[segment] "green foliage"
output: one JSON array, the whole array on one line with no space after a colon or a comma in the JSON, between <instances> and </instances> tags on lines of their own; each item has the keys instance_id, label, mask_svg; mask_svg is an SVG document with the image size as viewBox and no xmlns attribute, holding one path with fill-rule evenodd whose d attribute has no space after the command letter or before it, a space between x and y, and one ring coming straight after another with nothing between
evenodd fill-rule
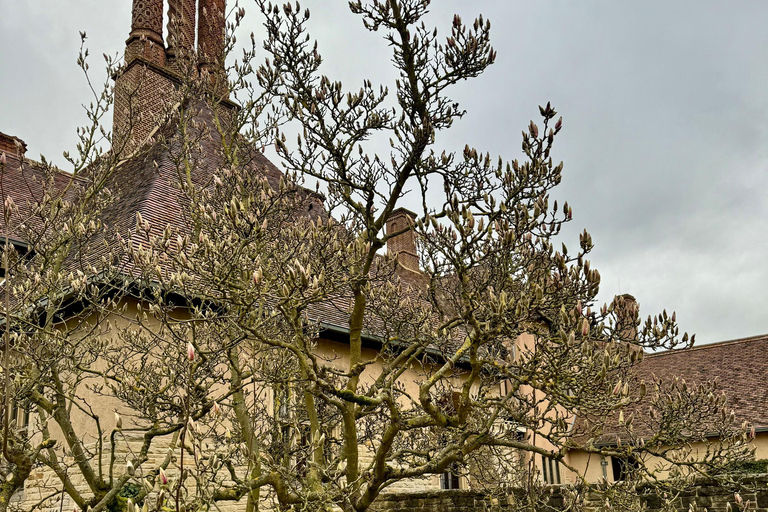
<instances>
[{"instance_id":1,"label":"green foliage","mask_svg":"<svg viewBox=\"0 0 768 512\"><path fill-rule=\"evenodd\" d=\"M122 488L113 501L107 505L107 512L123 512L127 510L127 502L130 497L137 505L142 505L144 502L137 502L136 499L139 495L141 490L140 486L134 483L128 482Z\"/></svg>"},{"instance_id":2,"label":"green foliage","mask_svg":"<svg viewBox=\"0 0 768 512\"><path fill-rule=\"evenodd\" d=\"M753 474L757 474L768 473L768 459L756 459L758 460L745 461L734 464L732 468L734 472L739 473Z\"/></svg>"}]
</instances>

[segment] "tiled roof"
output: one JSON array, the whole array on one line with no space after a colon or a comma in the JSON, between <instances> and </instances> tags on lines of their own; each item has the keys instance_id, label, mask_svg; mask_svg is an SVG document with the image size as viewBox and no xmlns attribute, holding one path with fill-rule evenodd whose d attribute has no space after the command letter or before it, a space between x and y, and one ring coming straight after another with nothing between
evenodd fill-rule
<instances>
[{"instance_id":1,"label":"tiled roof","mask_svg":"<svg viewBox=\"0 0 768 512\"><path fill-rule=\"evenodd\" d=\"M0 190L3 202L7 195L11 196L21 215L26 216L30 210L29 206L38 202L42 199L46 188L46 181L49 177L53 179L53 186L60 190L64 190L67 184L71 182L72 175L52 168L48 169L41 163L25 158L20 158L12 153L7 153L5 165L0 173ZM0 236L4 236L6 231L4 217L0 214ZM76 192L77 182L75 187L68 189L67 196L72 197ZM15 239L14 234L10 232L10 238Z\"/></svg>"},{"instance_id":2,"label":"tiled roof","mask_svg":"<svg viewBox=\"0 0 768 512\"><path fill-rule=\"evenodd\" d=\"M737 422L746 421L757 428L768 428L768 387L764 380L768 373L768 334L751 337L698 346L688 349L674 350L646 356L638 368L638 376L648 381L654 376L668 379L675 375L690 384L698 384L717 378L721 389L727 397L727 408L734 410Z\"/></svg>"},{"instance_id":3,"label":"tiled roof","mask_svg":"<svg viewBox=\"0 0 768 512\"><path fill-rule=\"evenodd\" d=\"M759 430L768 428L768 388L764 381L768 371L768 334L646 355L633 369L630 382L636 387L640 381L650 383L659 378L666 387L676 377L685 381L686 385L691 388L717 379L718 387L715 393L724 393L726 400L725 410L735 412L735 426L745 422ZM636 417L633 433L635 437L646 438L652 434L649 428L647 401L628 407L625 413L625 418L632 414ZM626 431L612 415L606 423L603 435L597 442L612 442L617 435L627 439ZM576 433L586 432L589 426L589 419L580 416L575 423ZM649 399L653 391L653 386L648 385Z\"/></svg>"},{"instance_id":4,"label":"tiled roof","mask_svg":"<svg viewBox=\"0 0 768 512\"><path fill-rule=\"evenodd\" d=\"M181 197L174 183L178 182L177 170L171 155L178 150L179 141L175 133L169 133L164 143L157 144L148 151L130 160L116 173L114 185L120 198L112 207L108 214L113 216L114 222L124 222L134 227L137 212L152 225L152 234L161 234L166 225L170 224L173 228L183 228ZM202 105L192 125L200 123L204 134L199 153L195 155L196 161L191 174L192 181L195 185L203 188L211 185L213 177L220 169L223 163L223 159L220 153L220 142L215 141L219 134L214 125L212 112L206 105ZM277 187L281 175L280 171L259 151L253 150L248 155L243 155L244 164L265 175L272 186Z\"/></svg>"},{"instance_id":5,"label":"tiled roof","mask_svg":"<svg viewBox=\"0 0 768 512\"><path fill-rule=\"evenodd\" d=\"M137 213L151 225L151 234L160 236L167 225L181 232L188 230L183 214L182 195L177 189L178 175L172 156L178 149L179 140L172 125L159 132L156 137L160 142L137 151L135 155L122 162L105 185L116 198L101 214L101 219L107 230L89 241L87 247L81 249L78 257L72 255L72 265L78 265L84 261L98 262L104 257L109 257L114 269L124 275L134 275L134 266L129 256L116 247L116 239L108 234L116 232L126 239L136 226ZM191 125L201 127L203 135L192 174L194 185L204 188L212 184L213 177L221 168L223 161L211 110L207 105L201 105L199 114ZM2 181L4 193L10 195L19 206L40 200L43 188L40 184L45 175L40 164L27 164L22 167L17 160L9 158ZM339 327L348 327L352 296L341 294L323 302L311 304L308 309L309 318L324 324ZM239 157L243 164L264 175L273 188L278 188L282 172L256 148L243 144ZM327 216L319 196L306 190L309 216ZM62 188L73 179L71 174L59 172L55 176ZM83 179L87 180L90 171L86 171ZM366 334L372 334L368 325ZM121 255L119 260L115 260L115 255Z\"/></svg>"}]
</instances>

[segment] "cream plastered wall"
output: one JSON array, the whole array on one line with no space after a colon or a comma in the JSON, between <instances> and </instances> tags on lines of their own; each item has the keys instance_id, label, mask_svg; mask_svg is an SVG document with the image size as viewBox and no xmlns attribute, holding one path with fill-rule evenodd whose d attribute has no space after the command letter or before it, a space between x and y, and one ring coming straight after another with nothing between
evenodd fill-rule
<instances>
[{"instance_id":1,"label":"cream plastered wall","mask_svg":"<svg viewBox=\"0 0 768 512\"><path fill-rule=\"evenodd\" d=\"M86 386L81 386L77 394L83 402L91 405L98 415L102 431L102 441L107 441L114 427L114 413L118 412L123 418L124 433L132 427L131 411L126 409L117 398L98 395ZM326 339L318 339L315 353L337 369L347 369L349 360L348 345ZM128 318L136 316L138 302L130 299L125 301L127 308L123 318L116 315L111 316L112 331L106 335L112 343L120 343L119 331L136 327ZM398 483L388 488L388 492L418 491L440 489L440 478L437 474ZM86 445L93 446L98 440L98 433L94 420L83 413L74 410L72 416L73 427L81 434ZM27 487L27 501L41 498L45 489L58 485L57 480L50 472L41 470L35 473ZM425 370L415 365L405 370L400 380L406 393L417 399L419 383L424 379ZM382 371L382 362L377 351L369 348L363 350L363 358L371 361L361 376L362 385L372 382ZM171 444L171 437L155 441L148 460L144 465L147 470L155 469L163 460ZM582 461L578 453L568 454L567 461L578 467L583 467L589 480L598 480L602 474L599 464L590 463L589 457ZM532 349L535 343L535 336L526 333L515 341L515 348L518 352ZM127 446L118 442L116 467L122 470L130 453ZM361 462L364 466L371 461L372 453L369 447L361 446ZM537 470L540 478L541 462L537 456L526 454L526 460ZM546 440L539 437L528 439L536 445L549 450L553 448ZM48 420L53 437L62 443L64 437L53 422ZM527 389L537 400L546 400L541 392L532 388ZM77 489L85 489L85 484L74 472ZM467 479L462 478L460 486L465 489L471 486ZM566 475L565 468L561 466L560 471L564 482ZM264 399L271 400L271 394L265 394ZM458 378L457 387L462 383ZM138 440L130 442L138 444Z\"/></svg>"},{"instance_id":2,"label":"cream plastered wall","mask_svg":"<svg viewBox=\"0 0 768 512\"><path fill-rule=\"evenodd\" d=\"M110 435L115 427L115 411L122 417L123 425L122 432L118 434L115 455L115 470L118 475L124 471L126 460L131 456L131 450L137 450L142 440L129 432L131 428L137 426L133 419L131 410L126 408L118 398L96 394L89 386L84 383L77 388L78 403L91 408L98 416L102 442L107 448ZM41 468L33 473L27 483L23 496L16 497L28 507L36 504L53 490L60 487L59 479L50 470ZM128 299L119 305L127 307L123 315L110 315L111 330L104 334L109 343L121 344L120 332L127 329L136 329L135 324L129 319L137 315L139 302L133 299ZM72 427L87 448L93 449L99 441L99 431L95 419L74 407L71 414ZM318 339L316 349L317 354L327 360L327 364L338 369L348 368L349 356L348 345L325 339ZM401 482L388 488L389 492L430 490L439 488L439 476L435 475ZM171 446L172 436L155 439L147 462L142 466L148 471L156 469L162 462ZM361 384L371 383L381 372L382 364L376 350L364 349L363 358L373 361L361 375ZM418 383L425 374L418 366L405 371L401 379L405 392L418 398ZM49 418L46 422L47 427L60 448L65 445L65 438L55 421ZM74 468L69 476L78 490L87 493L87 484ZM30 416L30 432L37 432L32 440L42 439L36 414ZM372 458L370 447L362 446L361 463L365 466ZM103 455L104 470L107 471L111 451L107 449ZM87 384L102 382L99 377L88 378ZM264 393L263 399L271 403L271 393ZM74 328L75 320L69 320L67 327ZM51 508L59 509L61 501L52 504ZM96 362L96 369L103 369L105 364ZM149 319L146 323L159 325L159 322ZM64 503L69 507L70 502L65 496ZM63 462L72 463L71 457ZM169 477L175 473L171 469Z\"/></svg>"},{"instance_id":3,"label":"cream plastered wall","mask_svg":"<svg viewBox=\"0 0 768 512\"><path fill-rule=\"evenodd\" d=\"M567 461L583 475L588 483L596 483L604 478L609 482L614 482L611 457L604 458L596 454L590 454L580 450L573 450L568 453ZM755 459L768 459L768 432L758 432L750 444L755 450ZM669 473L668 469L669 463L657 457L646 457L643 462L655 472L658 467L658 477L664 479ZM693 454L706 452L706 446L702 443L694 443L691 447ZM570 474L568 479L572 482L578 481L574 474ZM604 474L601 463L602 459L606 462Z\"/></svg>"}]
</instances>

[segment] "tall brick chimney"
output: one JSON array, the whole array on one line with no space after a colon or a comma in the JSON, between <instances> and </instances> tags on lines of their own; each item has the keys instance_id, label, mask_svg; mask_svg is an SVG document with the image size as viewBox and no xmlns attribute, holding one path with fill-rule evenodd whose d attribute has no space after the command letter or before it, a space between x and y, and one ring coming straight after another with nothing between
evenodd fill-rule
<instances>
[{"instance_id":1,"label":"tall brick chimney","mask_svg":"<svg viewBox=\"0 0 768 512\"><path fill-rule=\"evenodd\" d=\"M387 234L396 233L405 229L408 230L387 240L387 249L388 253L397 257L398 268L402 267L413 272L419 272L419 260L416 247L416 234L413 228L416 214L404 208L399 208L392 213L386 225Z\"/></svg>"},{"instance_id":2,"label":"tall brick chimney","mask_svg":"<svg viewBox=\"0 0 768 512\"><path fill-rule=\"evenodd\" d=\"M125 66L115 80L115 87L113 111L113 135L112 146L114 150L127 156L147 141L150 135L163 120L169 106L173 104L173 95L174 89L173 76L166 68L166 53L162 39L163 0L133 0L132 27L130 35L126 43Z\"/></svg>"},{"instance_id":3,"label":"tall brick chimney","mask_svg":"<svg viewBox=\"0 0 768 512\"><path fill-rule=\"evenodd\" d=\"M199 0L200 10L199 27L196 28L197 0L168 0L168 29L165 47L163 43L163 12L165 0L133 0L132 23L130 35L126 42L125 65L116 78L113 112L113 149L127 156L147 142L153 133L167 118L180 99L177 93L179 84L183 79L181 73L197 73L197 68L182 65L188 57L190 63L194 63L196 30L198 33L198 47L200 70L207 69L212 78L210 91L226 99L227 94L226 77L221 73L213 73L221 60L224 50L225 10L226 0ZM229 109L235 105L224 102L222 108Z\"/></svg>"},{"instance_id":4,"label":"tall brick chimney","mask_svg":"<svg viewBox=\"0 0 768 512\"><path fill-rule=\"evenodd\" d=\"M139 57L161 66L165 64L165 50L162 33L163 5L163 0L134 0L132 14L132 29L126 44L125 60L126 64Z\"/></svg>"},{"instance_id":5,"label":"tall brick chimney","mask_svg":"<svg viewBox=\"0 0 768 512\"><path fill-rule=\"evenodd\" d=\"M633 342L637 340L637 328L639 316L639 308L635 297L629 294L614 296L613 306L617 321L616 330L621 341L629 342Z\"/></svg>"},{"instance_id":6,"label":"tall brick chimney","mask_svg":"<svg viewBox=\"0 0 768 512\"><path fill-rule=\"evenodd\" d=\"M168 40L167 59L170 63L174 63L178 58L189 54L194 50L195 44L195 32L196 0L168 0Z\"/></svg>"},{"instance_id":7,"label":"tall brick chimney","mask_svg":"<svg viewBox=\"0 0 768 512\"><path fill-rule=\"evenodd\" d=\"M225 0L199 0L198 25L198 39L197 43L199 63L202 69L206 68L210 71L216 71L224 52L225 28Z\"/></svg>"}]
</instances>

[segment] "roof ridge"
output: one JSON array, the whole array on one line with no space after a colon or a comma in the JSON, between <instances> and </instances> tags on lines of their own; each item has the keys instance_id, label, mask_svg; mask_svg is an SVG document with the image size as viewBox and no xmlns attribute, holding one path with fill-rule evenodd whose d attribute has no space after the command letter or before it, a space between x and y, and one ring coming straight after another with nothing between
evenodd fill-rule
<instances>
[{"instance_id":1,"label":"roof ridge","mask_svg":"<svg viewBox=\"0 0 768 512\"><path fill-rule=\"evenodd\" d=\"M646 353L644 357L653 357L681 353L688 353L692 351L702 350L712 348L716 348L724 346L763 340L768 341L768 334L762 334L753 336L703 344L681 349L675 349L652 353Z\"/></svg>"}]
</instances>

